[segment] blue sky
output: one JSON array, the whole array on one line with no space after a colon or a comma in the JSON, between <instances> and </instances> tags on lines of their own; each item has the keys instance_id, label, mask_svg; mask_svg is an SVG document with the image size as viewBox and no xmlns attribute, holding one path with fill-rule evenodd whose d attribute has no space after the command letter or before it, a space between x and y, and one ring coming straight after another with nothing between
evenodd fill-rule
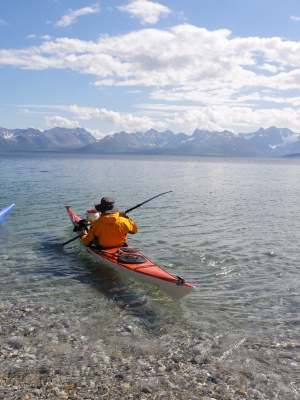
<instances>
[{"instance_id":1,"label":"blue sky","mask_svg":"<svg viewBox=\"0 0 300 400\"><path fill-rule=\"evenodd\" d=\"M83 127L98 138L119 131L136 132L153 128L159 131L171 130L175 133L184 132L190 135L196 128L220 131L227 129L236 132L252 132L261 127L285 127L300 133L300 0L279 1L271 0L105 0L101 1L65 0L2 0L0 11L0 95L1 127L13 129L33 127L42 130L54 127Z\"/></svg>"}]
</instances>

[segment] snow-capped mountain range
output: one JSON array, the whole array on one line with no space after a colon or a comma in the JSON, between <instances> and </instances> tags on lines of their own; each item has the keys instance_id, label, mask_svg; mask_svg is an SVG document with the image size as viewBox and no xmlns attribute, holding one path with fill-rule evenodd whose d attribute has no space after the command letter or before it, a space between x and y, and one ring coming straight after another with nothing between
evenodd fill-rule
<instances>
[{"instance_id":1,"label":"snow-capped mountain range","mask_svg":"<svg viewBox=\"0 0 300 400\"><path fill-rule=\"evenodd\" d=\"M70 129L57 127L49 130L41 131L33 128L23 129L10 129L0 128L0 152L31 151L68 151L84 153L105 154L157 154L191 156L255 156L259 157L266 156L274 156L293 155L300 152L300 134L284 128L271 127L267 129L260 128L257 132L245 134L238 134L225 130L221 132L214 132L196 129L191 136L184 133L175 134L169 130L162 132L151 129L145 132L138 132L134 133L120 132L106 136L102 139L98 140L83 128Z\"/></svg>"}]
</instances>

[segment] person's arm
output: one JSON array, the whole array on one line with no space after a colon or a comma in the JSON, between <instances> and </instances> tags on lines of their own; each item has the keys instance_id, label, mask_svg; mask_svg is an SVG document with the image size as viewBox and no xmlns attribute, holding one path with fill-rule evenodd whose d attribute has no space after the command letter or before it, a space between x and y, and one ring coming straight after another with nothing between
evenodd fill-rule
<instances>
[{"instance_id":1,"label":"person's arm","mask_svg":"<svg viewBox=\"0 0 300 400\"><path fill-rule=\"evenodd\" d=\"M93 241L95 237L93 231L93 229L91 228L88 233L86 230L83 230L83 233L81 237L82 243L86 246L87 246Z\"/></svg>"},{"instance_id":2,"label":"person's arm","mask_svg":"<svg viewBox=\"0 0 300 400\"><path fill-rule=\"evenodd\" d=\"M130 229L128 233L133 234L137 233L138 229L137 225L130 219L129 218L130 225Z\"/></svg>"},{"instance_id":3,"label":"person's arm","mask_svg":"<svg viewBox=\"0 0 300 400\"><path fill-rule=\"evenodd\" d=\"M128 229L128 233L133 234L137 233L138 229L137 225L128 217L124 211L120 211L119 214L122 217L126 219L126 222L125 222Z\"/></svg>"}]
</instances>

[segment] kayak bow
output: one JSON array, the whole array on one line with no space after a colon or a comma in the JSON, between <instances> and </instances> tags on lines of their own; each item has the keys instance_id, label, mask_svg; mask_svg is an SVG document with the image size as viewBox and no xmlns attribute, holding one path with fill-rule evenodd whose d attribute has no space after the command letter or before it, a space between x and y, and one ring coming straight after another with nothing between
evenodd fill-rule
<instances>
[{"instance_id":1,"label":"kayak bow","mask_svg":"<svg viewBox=\"0 0 300 400\"><path fill-rule=\"evenodd\" d=\"M8 217L13 209L15 205L16 204L11 204L0 211L0 224L2 224Z\"/></svg>"},{"instance_id":2,"label":"kayak bow","mask_svg":"<svg viewBox=\"0 0 300 400\"><path fill-rule=\"evenodd\" d=\"M87 251L94 256L97 260L110 267L122 274L159 287L164 291L173 297L177 298L181 298L191 293L195 290L195 286L187 282L181 277L172 275L154 263L140 252L129 246L124 247L117 247L101 249L90 247L86 247ZM73 225L79 222L82 218L77 215L71 210L70 206L66 206L68 214ZM80 231L76 233L80 236Z\"/></svg>"}]
</instances>

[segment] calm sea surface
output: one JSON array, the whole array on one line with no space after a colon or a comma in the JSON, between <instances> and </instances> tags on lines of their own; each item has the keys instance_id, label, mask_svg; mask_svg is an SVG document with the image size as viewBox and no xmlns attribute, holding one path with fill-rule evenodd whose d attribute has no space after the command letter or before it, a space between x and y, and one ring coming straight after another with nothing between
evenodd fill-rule
<instances>
[{"instance_id":1,"label":"calm sea surface","mask_svg":"<svg viewBox=\"0 0 300 400\"><path fill-rule=\"evenodd\" d=\"M141 332L132 340L128 339L128 353L134 351L135 346L155 347L162 337L162 346L176 346L179 341L194 343L205 338L207 362L221 364L234 375L246 371L259 371L262 376L276 374L282 393L293 393L300 398L300 332L299 255L300 231L299 226L300 160L280 159L235 159L83 156L59 154L12 154L0 156L0 209L14 202L16 206L8 220L0 227L0 308L13 315L20 309L27 310L26 318L31 322L36 334L29 335L31 345L42 346L53 362L60 357L53 349L60 344L60 337L54 343L51 333L54 324L61 324L62 334L83 336L89 349L103 337L109 338L109 347L119 346L115 328L124 324ZM129 208L155 195L169 190L173 191L131 212L130 217L138 224L139 232L127 241L174 275L180 275L197 287L196 292L177 303L156 288L121 277L97 264L76 241L64 247L61 244L74 236L64 205L69 204L81 216L105 195L115 198L119 209ZM1 339L5 340L6 332L2 325ZM19 319L15 323L19 330L21 323ZM282 394L278 399L289 398Z\"/></svg>"}]
</instances>

